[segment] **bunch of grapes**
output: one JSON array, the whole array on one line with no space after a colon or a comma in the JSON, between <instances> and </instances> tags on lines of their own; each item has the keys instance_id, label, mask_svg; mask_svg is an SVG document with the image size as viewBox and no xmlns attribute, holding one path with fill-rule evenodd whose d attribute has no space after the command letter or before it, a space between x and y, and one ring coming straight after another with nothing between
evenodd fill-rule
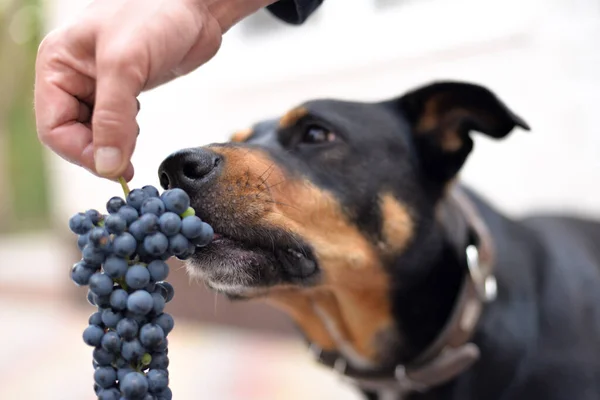
<instances>
[{"instance_id":1,"label":"bunch of grapes","mask_svg":"<svg viewBox=\"0 0 600 400\"><path fill-rule=\"evenodd\" d=\"M129 191L125 182L121 180L127 198L113 197L107 203L108 216L92 210L74 215L69 222L69 227L78 237L78 245L84 257L71 269L71 278L78 286L89 286L87 298L99 310L90 316L89 323L83 334L84 342L93 347L94 388L99 400L170 400L172 395L169 385L168 335L174 327L174 320L163 308L174 296L174 288L166 280L169 270L166 260L173 256L183 260L193 255L197 247L206 246L213 238L213 228L198 218L191 207L188 195L181 189L165 190L161 196L155 187L149 186Z\"/></svg>"}]
</instances>

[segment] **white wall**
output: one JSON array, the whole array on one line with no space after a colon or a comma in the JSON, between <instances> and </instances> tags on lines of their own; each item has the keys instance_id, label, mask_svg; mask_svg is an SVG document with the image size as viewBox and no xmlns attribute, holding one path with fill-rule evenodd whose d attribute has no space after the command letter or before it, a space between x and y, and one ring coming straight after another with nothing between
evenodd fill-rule
<instances>
[{"instance_id":1,"label":"white wall","mask_svg":"<svg viewBox=\"0 0 600 400\"><path fill-rule=\"evenodd\" d=\"M487 85L533 127L531 134L518 130L501 143L478 137L475 151L463 171L463 178L508 213L519 214L532 210L570 210L600 215L600 131L597 127L596 109L600 99L600 3L593 0L512 0L500 1L456 0L382 1L387 7L377 8L375 0L327 0L318 14L304 26L294 27L281 24L270 34L251 34L248 27L237 26L227 34L222 49L215 59L191 75L141 96L141 134L133 161L137 171L132 185L157 184L156 169L166 155L180 148L225 140L231 132L262 118L279 114L301 101L317 97L337 97L360 100L373 100L400 94L406 89L437 79L463 79ZM120 191L117 185L97 179L49 154L52 161L57 221L61 223L74 212L91 207L103 208L105 200ZM80 0L55 0L50 5L52 27L71 16L82 6Z\"/></svg>"}]
</instances>

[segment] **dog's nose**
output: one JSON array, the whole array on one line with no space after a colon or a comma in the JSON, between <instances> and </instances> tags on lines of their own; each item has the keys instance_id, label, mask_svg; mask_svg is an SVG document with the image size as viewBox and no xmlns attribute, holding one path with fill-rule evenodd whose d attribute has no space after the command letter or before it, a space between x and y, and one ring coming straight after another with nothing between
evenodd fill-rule
<instances>
[{"instance_id":1,"label":"dog's nose","mask_svg":"<svg viewBox=\"0 0 600 400\"><path fill-rule=\"evenodd\" d=\"M187 149L176 152L167 157L161 164L159 168L159 177L161 186L165 189L176 187L180 187L184 189L195 188L206 183L214 174L221 164L222 158L219 154L209 150L201 148L195 148L191 149Z\"/></svg>"}]
</instances>

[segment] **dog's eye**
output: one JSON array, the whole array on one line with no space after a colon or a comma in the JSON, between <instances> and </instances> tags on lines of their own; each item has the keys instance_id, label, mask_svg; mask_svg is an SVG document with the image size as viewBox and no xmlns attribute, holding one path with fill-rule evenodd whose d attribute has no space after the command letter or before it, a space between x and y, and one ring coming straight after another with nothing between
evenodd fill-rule
<instances>
[{"instance_id":1,"label":"dog's eye","mask_svg":"<svg viewBox=\"0 0 600 400\"><path fill-rule=\"evenodd\" d=\"M325 128L316 125L308 126L304 132L302 139L302 143L311 144L318 144L323 143L330 142L334 141L336 137L334 133Z\"/></svg>"}]
</instances>

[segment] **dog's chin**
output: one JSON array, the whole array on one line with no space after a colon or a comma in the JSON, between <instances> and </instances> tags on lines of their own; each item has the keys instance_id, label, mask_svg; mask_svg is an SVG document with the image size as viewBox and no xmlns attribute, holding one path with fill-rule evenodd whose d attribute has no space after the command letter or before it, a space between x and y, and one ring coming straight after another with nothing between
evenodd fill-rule
<instances>
[{"instance_id":1,"label":"dog's chin","mask_svg":"<svg viewBox=\"0 0 600 400\"><path fill-rule=\"evenodd\" d=\"M196 253L187 263L188 274L193 277L205 282L208 287L233 299L241 299L261 296L267 293L271 287L281 285L296 285L307 286L316 282L319 270L317 263L312 251L307 247L296 246L292 247L273 245L269 248L247 243L217 234L214 239L207 247L197 249Z\"/></svg>"}]
</instances>

